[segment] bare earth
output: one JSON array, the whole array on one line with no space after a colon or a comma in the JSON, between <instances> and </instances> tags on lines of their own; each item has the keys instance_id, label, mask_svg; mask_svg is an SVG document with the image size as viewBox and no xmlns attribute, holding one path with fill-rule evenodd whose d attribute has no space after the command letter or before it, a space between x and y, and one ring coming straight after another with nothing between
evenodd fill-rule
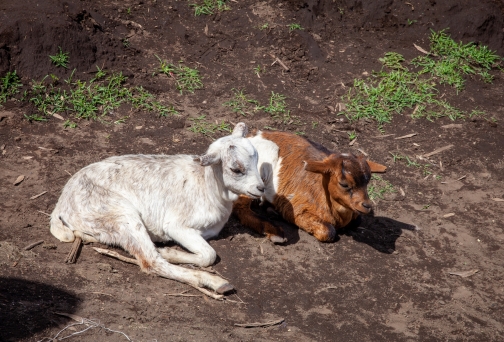
<instances>
[{"instance_id":1,"label":"bare earth","mask_svg":"<svg viewBox=\"0 0 504 342\"><path fill-rule=\"evenodd\" d=\"M109 124L98 121L78 121L78 128L64 128L61 119L30 123L23 117L36 111L32 106L9 100L0 111L0 341L38 341L53 336L75 320L57 313L73 314L121 332L136 341L504 341L504 251L503 247L504 181L504 73L496 71L491 85L469 77L466 88L457 97L451 88L444 89L447 98L460 109L482 109L497 120L412 120L408 114L397 115L392 124L384 125L384 139L373 122L350 123L337 113L341 99L355 79L382 67L378 60L385 52L396 51L409 58L419 55L413 43L428 49L430 29L447 29L456 41L478 41L504 57L504 3L496 0L466 1L374 0L230 1L230 10L196 18L188 1L63 1L5 0L0 3L0 76L15 69L25 85L52 73L64 80L76 68L75 79L90 80L97 66L109 71L122 71L130 85L140 85L175 107L181 115L162 118L124 105L106 119L111 122L128 116L124 123ZM141 273L139 267L97 254L89 245L83 246L76 265L62 263L71 246L59 242L49 232L48 218L67 179L80 168L109 156L133 153L202 153L213 139L190 131L193 119L205 114L210 122L247 122L253 129L268 127L305 134L309 138L339 152L367 153L372 160L389 166L384 178L398 191L377 201L373 217L365 217L359 227L343 229L335 243L321 243L298 228L284 224L288 241L285 245L276 245L244 228L232 217L218 238L209 242L220 256L213 269L230 281L238 290L225 301L210 300L186 285ZM277 122L264 112L239 114L222 104L232 99L233 87L266 104L272 91L286 96L293 122ZM154 55L176 63L180 60L201 72L204 89L180 95L171 77L153 74L160 64ZM399 152L414 158L448 145L454 146L428 158L432 174L393 160L390 152ZM127 341L122 333L95 328L67 339L71 341ZM59 46L70 55L69 69L55 68L48 58ZM284 322L270 327L242 328L233 324L280 320ZM79 324L61 333L60 338L85 328ZM357 131L357 141L349 147L349 131ZM288 31L290 23L299 23L305 30ZM265 69L259 78L252 69L259 64ZM42 243L25 252L24 247L42 239ZM286 71L272 56L277 57L290 69ZM192 297L168 296L179 293L197 295ZM415 132L412 138L394 139ZM25 180L13 185L20 174ZM269 29L257 28L267 22Z\"/></svg>"}]
</instances>

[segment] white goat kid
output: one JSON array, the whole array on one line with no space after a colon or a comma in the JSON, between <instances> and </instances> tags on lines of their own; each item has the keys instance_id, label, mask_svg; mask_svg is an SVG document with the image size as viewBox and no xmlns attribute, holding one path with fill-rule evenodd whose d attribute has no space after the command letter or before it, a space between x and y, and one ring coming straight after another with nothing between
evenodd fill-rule
<instances>
[{"instance_id":1,"label":"white goat kid","mask_svg":"<svg viewBox=\"0 0 504 342\"><path fill-rule=\"evenodd\" d=\"M189 269L169 263L186 263L204 267L213 264L216 258L216 252L205 240L218 235L231 214L233 202L242 194L257 198L263 196L264 186L257 169L258 153L246 137L248 127L243 123L238 123L230 136L222 137L211 144L205 154L199 157L186 155L128 155L112 157L85 167L75 174L66 184L51 216L51 233L62 242L73 242L77 237L86 242L98 242L110 245L118 245L135 257L143 271L189 284L208 294L202 287L208 288L222 294L234 288L225 279L203 271ZM156 248L153 242L174 240L192 253L166 248Z\"/></svg>"}]
</instances>

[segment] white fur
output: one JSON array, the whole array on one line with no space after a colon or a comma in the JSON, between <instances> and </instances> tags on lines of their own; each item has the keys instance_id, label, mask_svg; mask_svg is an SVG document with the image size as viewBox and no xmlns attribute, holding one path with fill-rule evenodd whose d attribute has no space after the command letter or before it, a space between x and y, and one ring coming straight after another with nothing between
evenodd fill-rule
<instances>
[{"instance_id":1,"label":"white fur","mask_svg":"<svg viewBox=\"0 0 504 342\"><path fill-rule=\"evenodd\" d=\"M241 194L256 197L263 196L264 187L257 168L258 154L252 144L244 137L247 133L246 124L238 123L232 135L221 138L211 144L205 155L199 157L184 155L129 155L114 157L89 165L78 172L68 181L51 216L51 233L61 241L72 242L76 236L88 241L120 246L136 257L145 271L200 287L207 287L215 291L233 289L226 280L205 272L183 268L169 263L191 263L203 267L213 264L217 254L205 240L218 235L231 214L233 201ZM183 252L171 249L156 249L152 241L163 241L174 240L192 253Z\"/></svg>"},{"instance_id":2,"label":"white fur","mask_svg":"<svg viewBox=\"0 0 504 342\"><path fill-rule=\"evenodd\" d=\"M279 155L279 146L270 140L264 139L260 130L255 136L248 138L259 153L259 157L258 166L260 174L265 186L264 199L273 204L273 200L278 191L279 181L279 174L282 164L282 159Z\"/></svg>"}]
</instances>

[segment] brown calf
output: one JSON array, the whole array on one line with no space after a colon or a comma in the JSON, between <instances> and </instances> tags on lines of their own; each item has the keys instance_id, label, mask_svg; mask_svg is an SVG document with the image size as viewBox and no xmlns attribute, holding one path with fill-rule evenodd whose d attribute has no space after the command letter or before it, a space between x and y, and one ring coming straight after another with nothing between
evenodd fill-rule
<instances>
[{"instance_id":1,"label":"brown calf","mask_svg":"<svg viewBox=\"0 0 504 342\"><path fill-rule=\"evenodd\" d=\"M361 214L371 213L372 205L367 192L367 185L373 172L384 172L387 167L350 154L340 154L332 152L322 146L297 135L285 132L263 132L259 131L249 138L259 154L259 169L266 188L263 199L272 204L284 219L313 235L320 241L332 241L336 236L336 229L347 225ZM275 243L285 242L283 230L273 225L250 208L252 199L242 196L234 204L233 211L244 225L266 235Z\"/></svg>"}]
</instances>

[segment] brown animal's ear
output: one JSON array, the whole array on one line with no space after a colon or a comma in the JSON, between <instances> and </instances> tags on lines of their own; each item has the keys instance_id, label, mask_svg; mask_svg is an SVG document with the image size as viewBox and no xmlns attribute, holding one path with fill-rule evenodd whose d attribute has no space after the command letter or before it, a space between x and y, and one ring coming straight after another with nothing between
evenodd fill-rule
<instances>
[{"instance_id":1,"label":"brown animal's ear","mask_svg":"<svg viewBox=\"0 0 504 342\"><path fill-rule=\"evenodd\" d=\"M304 169L307 171L317 173L325 173L329 172L329 168L325 161L315 161L307 160L309 161L304 161Z\"/></svg>"},{"instance_id":2,"label":"brown animal's ear","mask_svg":"<svg viewBox=\"0 0 504 342\"><path fill-rule=\"evenodd\" d=\"M372 173L383 173L386 171L387 167L383 165L373 162L369 160L366 161L370 168Z\"/></svg>"}]
</instances>

